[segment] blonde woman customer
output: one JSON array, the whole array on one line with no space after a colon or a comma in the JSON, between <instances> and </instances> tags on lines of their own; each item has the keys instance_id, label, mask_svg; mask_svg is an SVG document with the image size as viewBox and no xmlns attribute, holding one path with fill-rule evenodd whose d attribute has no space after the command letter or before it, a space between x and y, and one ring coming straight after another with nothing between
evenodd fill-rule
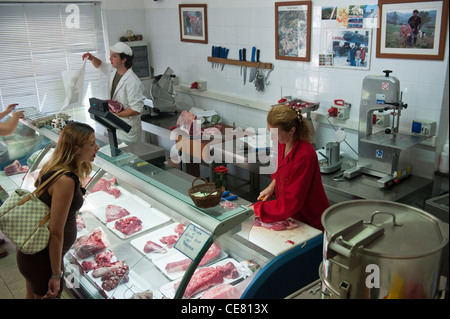
<instances>
[{"instance_id":1,"label":"blonde woman customer","mask_svg":"<svg viewBox=\"0 0 450 319\"><path fill-rule=\"evenodd\" d=\"M28 255L17 251L17 264L20 271L26 280L26 299L51 298L59 298L61 294L63 285L63 257L76 240L77 231L76 224L76 213L83 204L83 197L85 190L81 187L80 182L90 175L92 164L99 148L97 144L93 128L86 124L73 122L66 125L62 131L52 156L43 166L34 185L38 186L60 169L65 169L69 171L60 178L39 198L50 206L50 220L49 224L50 234L49 245L39 253Z\"/></svg>"}]
</instances>

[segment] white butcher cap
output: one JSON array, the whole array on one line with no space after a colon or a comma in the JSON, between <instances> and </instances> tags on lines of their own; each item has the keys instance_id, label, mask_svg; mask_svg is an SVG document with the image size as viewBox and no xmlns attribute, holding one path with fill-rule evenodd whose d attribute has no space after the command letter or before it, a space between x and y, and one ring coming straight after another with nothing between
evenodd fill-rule
<instances>
[{"instance_id":1,"label":"white butcher cap","mask_svg":"<svg viewBox=\"0 0 450 319\"><path fill-rule=\"evenodd\" d=\"M131 48L126 44L122 42L117 42L116 44L110 47L110 50L116 53L123 53L129 56L133 56L133 52Z\"/></svg>"}]
</instances>

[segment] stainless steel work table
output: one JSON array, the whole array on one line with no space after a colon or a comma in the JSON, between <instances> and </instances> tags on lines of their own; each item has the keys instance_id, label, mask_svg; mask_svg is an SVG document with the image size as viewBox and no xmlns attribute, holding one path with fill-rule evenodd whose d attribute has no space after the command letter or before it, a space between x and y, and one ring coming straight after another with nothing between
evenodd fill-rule
<instances>
[{"instance_id":1,"label":"stainless steel work table","mask_svg":"<svg viewBox=\"0 0 450 319\"><path fill-rule=\"evenodd\" d=\"M344 201L358 199L383 200L403 203L411 205L418 204L423 207L424 200L431 197L433 181L432 180L413 175L400 183L388 189L380 189L377 184L378 177L366 175L361 175L349 180L341 178L336 178L340 172L356 165L357 161L353 159L344 157L342 160L342 170L327 174L322 174L322 181L329 200L331 204ZM148 118L143 121L143 130L159 136L169 138L170 134L170 127L176 125L177 115L173 114L164 114L163 116L152 118ZM216 144L213 146L222 149L222 163L226 156L233 159L233 165L243 168L249 171L252 184L259 184L259 169L263 166L259 163L248 163L246 155L231 154L227 153L226 148L220 144ZM215 162L220 162L220 158L215 158Z\"/></svg>"},{"instance_id":2,"label":"stainless steel work table","mask_svg":"<svg viewBox=\"0 0 450 319\"><path fill-rule=\"evenodd\" d=\"M356 165L356 160L343 157L341 171L327 174L322 174L322 181L326 192L331 204L347 200L358 199L383 200L403 203L411 205L418 204L423 207L424 200L431 197L433 181L425 178L413 175L388 189L380 189L377 184L378 177L371 176L362 174L350 180L338 177L342 171L350 168Z\"/></svg>"}]
</instances>

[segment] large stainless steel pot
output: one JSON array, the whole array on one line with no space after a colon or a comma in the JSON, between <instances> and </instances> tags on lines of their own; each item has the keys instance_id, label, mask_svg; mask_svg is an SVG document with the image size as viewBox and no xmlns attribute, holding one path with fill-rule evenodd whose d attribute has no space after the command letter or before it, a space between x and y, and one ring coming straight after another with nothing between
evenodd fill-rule
<instances>
[{"instance_id":1,"label":"large stainless steel pot","mask_svg":"<svg viewBox=\"0 0 450 319\"><path fill-rule=\"evenodd\" d=\"M327 209L322 216L322 223L325 230L323 252L323 261L320 266L319 272L322 283L322 292L324 297L339 298L436 298L439 291L438 286L440 278L443 249L448 241L449 235L448 224L444 223L435 217L419 209L403 204L385 201L355 200L336 204Z\"/></svg>"}]
</instances>

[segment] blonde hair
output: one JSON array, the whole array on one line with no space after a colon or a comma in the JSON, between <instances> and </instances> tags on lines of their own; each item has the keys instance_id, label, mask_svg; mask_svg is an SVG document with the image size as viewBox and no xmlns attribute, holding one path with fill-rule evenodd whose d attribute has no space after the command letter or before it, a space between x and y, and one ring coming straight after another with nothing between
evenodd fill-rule
<instances>
[{"instance_id":1,"label":"blonde hair","mask_svg":"<svg viewBox=\"0 0 450 319\"><path fill-rule=\"evenodd\" d=\"M78 176L79 180L82 181L87 177L88 177L92 170L92 164L88 162L79 163L77 151L81 147L87 142L91 134L95 132L93 128L87 124L76 122L71 122L65 126L61 133L56 146L49 161L46 162L39 173L38 178L35 183L36 187L42 176L52 170L65 169L74 173Z\"/></svg>"},{"instance_id":2,"label":"blonde hair","mask_svg":"<svg viewBox=\"0 0 450 319\"><path fill-rule=\"evenodd\" d=\"M289 106L283 105L277 105L272 107L268 114L267 119L268 124L272 127L275 127L284 131L289 132L293 128L295 128L294 137L295 140L307 141L311 141L311 132L305 120L301 114L301 109L295 109Z\"/></svg>"}]
</instances>

